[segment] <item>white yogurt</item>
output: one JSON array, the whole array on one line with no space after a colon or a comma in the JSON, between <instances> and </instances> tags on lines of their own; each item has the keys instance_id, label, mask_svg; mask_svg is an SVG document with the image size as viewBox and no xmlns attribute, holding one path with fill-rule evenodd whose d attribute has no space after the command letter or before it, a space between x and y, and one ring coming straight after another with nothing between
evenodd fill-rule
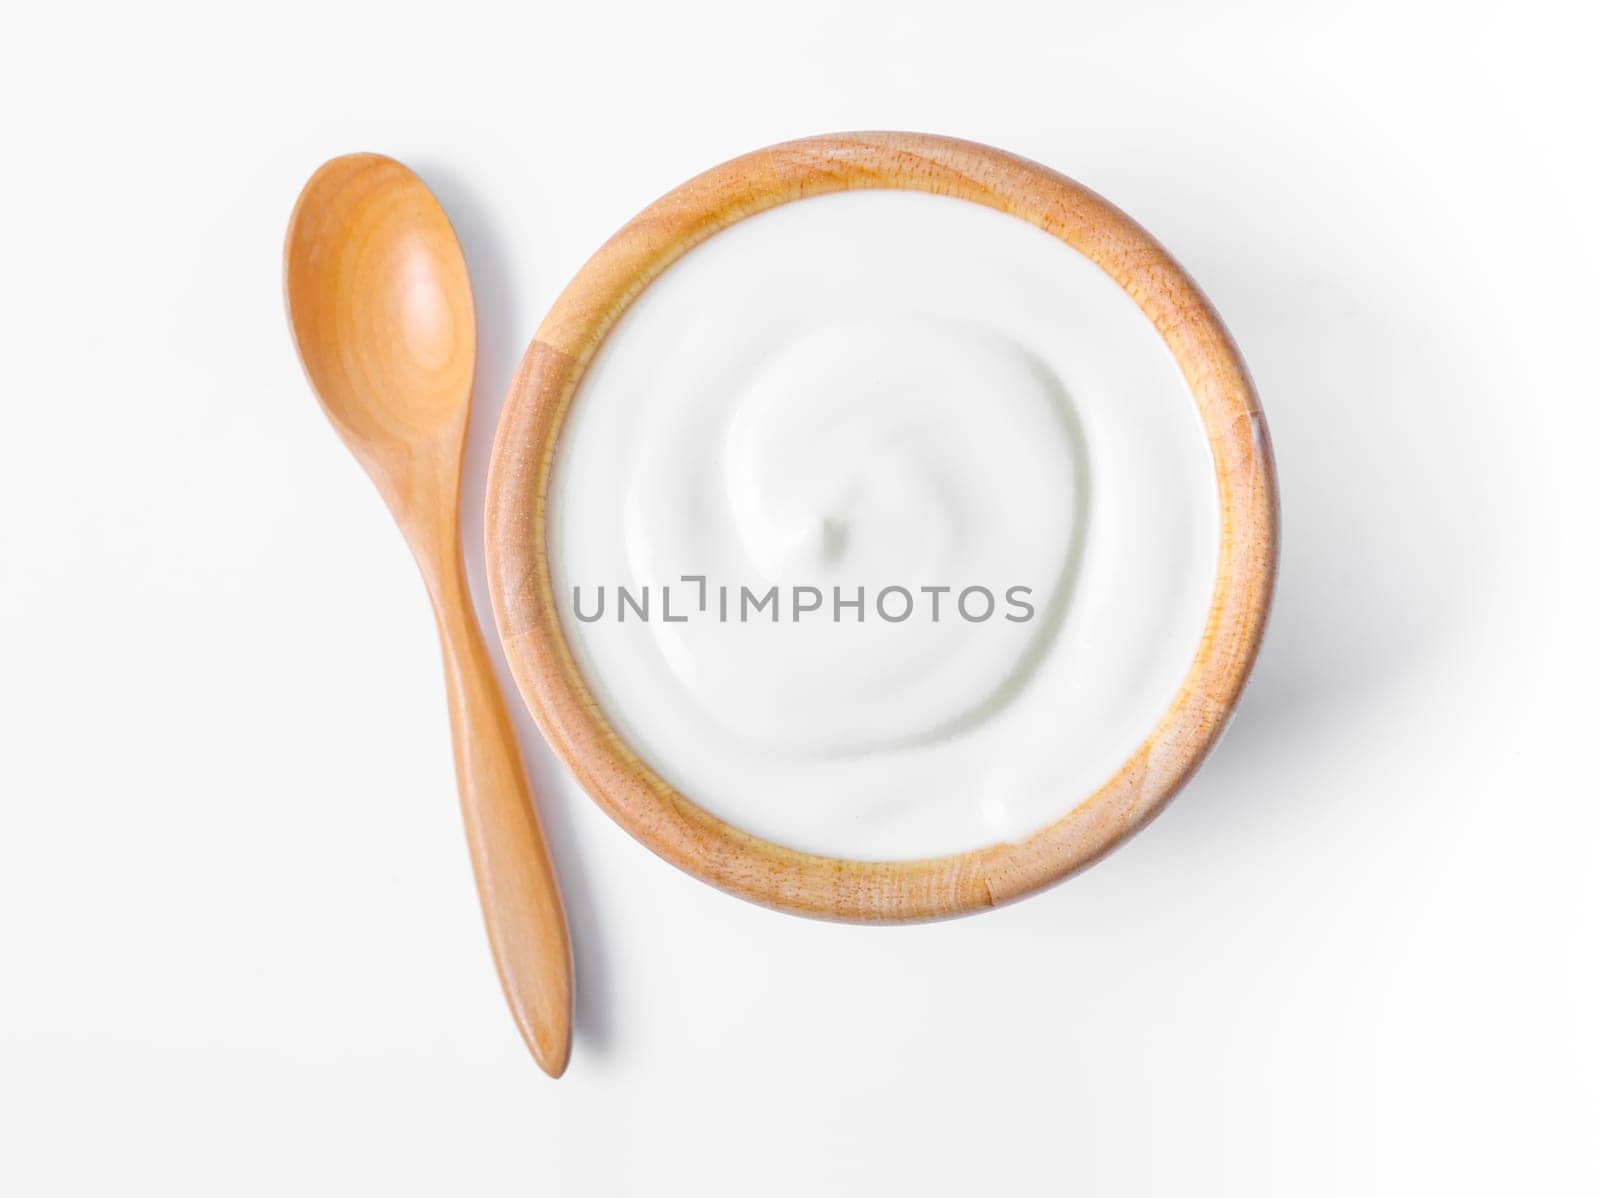
<instances>
[{"instance_id":1,"label":"white yogurt","mask_svg":"<svg viewBox=\"0 0 1600 1198\"><path fill-rule=\"evenodd\" d=\"M726 822L789 847L854 859L914 859L1019 839L1063 815L1113 775L1173 700L1201 639L1215 579L1220 526L1213 463L1193 401L1165 344L1133 302L1085 257L1027 223L963 201L904 191L864 191L801 200L738 223L688 254L645 291L613 330L580 386L558 449L550 518L552 568L565 631L597 701L637 752L680 791Z\"/></svg>"}]
</instances>

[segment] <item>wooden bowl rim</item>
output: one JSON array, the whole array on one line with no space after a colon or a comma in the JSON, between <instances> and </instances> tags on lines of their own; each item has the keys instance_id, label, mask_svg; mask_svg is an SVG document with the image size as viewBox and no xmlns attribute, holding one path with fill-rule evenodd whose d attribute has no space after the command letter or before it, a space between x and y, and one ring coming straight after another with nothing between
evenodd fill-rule
<instances>
[{"instance_id":1,"label":"wooden bowl rim","mask_svg":"<svg viewBox=\"0 0 1600 1198\"><path fill-rule=\"evenodd\" d=\"M814 137L772 146L717 166L668 193L629 222L588 261L553 305L526 353L501 415L489 471L486 532L490 588L498 627L517 685L546 738L592 798L636 839L684 871L735 895L790 912L854 922L946 918L1028 895L1093 863L1153 818L1195 770L1226 726L1258 651L1275 581L1278 546L1277 492L1270 444L1259 402L1237 348L1208 301L1169 254L1133 220L1083 186L1034 162L983 145L929 134L872 132ZM799 198L859 188L913 189L983 204L1031 222L1089 257L1130 295L1160 332L1180 366L1200 412L1216 466L1222 530L1217 579L1203 639L1178 694L1148 737L1112 779L1049 826L1024 839L944 857L888 862L846 860L796 851L744 832L710 815L652 771L609 723L583 680L561 627L547 560L547 495L559 434L582 374L621 313L661 272L702 241L739 220Z\"/></svg>"}]
</instances>

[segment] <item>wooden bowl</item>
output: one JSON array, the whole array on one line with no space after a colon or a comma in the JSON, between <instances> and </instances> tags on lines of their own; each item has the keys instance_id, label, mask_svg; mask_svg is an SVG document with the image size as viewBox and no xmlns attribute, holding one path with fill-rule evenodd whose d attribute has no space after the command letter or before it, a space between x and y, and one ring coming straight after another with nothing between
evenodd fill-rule
<instances>
[{"instance_id":1,"label":"wooden bowl","mask_svg":"<svg viewBox=\"0 0 1600 1198\"><path fill-rule=\"evenodd\" d=\"M951 916L1023 897L1094 862L1150 820L1190 776L1222 733L1256 657L1275 581L1278 534L1275 471L1263 416L1240 354L1208 301L1175 261L1136 223L1088 189L1037 164L986 146L936 136L901 133L861 133L809 138L757 151L705 172L655 202L600 248L555 302L527 352L504 408L493 451L488 487L487 554L493 604L512 672L547 740L594 799L630 833L667 861L730 893L787 911L840 920L899 921ZM1221 547L1212 604L1201 643L1176 699L1115 777L1048 826L1025 839L949 856L912 861L864 862L803 853L757 838L710 815L656 774L616 732L590 693L563 633L547 559L546 506L558 436L583 373L620 314L660 273L698 244L738 220L798 198L867 187L909 189L956 197L1009 213L1057 237L1096 263L1133 298L1170 347L1193 395L1212 449L1220 503Z\"/></svg>"}]
</instances>

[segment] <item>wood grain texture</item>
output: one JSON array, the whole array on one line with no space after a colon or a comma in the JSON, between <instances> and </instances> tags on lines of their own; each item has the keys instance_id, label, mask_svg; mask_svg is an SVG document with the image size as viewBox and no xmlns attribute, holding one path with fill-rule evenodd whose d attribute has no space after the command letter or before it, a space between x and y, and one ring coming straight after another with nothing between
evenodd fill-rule
<instances>
[{"instance_id":1,"label":"wood grain texture","mask_svg":"<svg viewBox=\"0 0 1600 1198\"><path fill-rule=\"evenodd\" d=\"M591 796L630 833L671 863L731 893L787 911L840 920L893 921L945 917L1015 900L1091 864L1150 820L1193 773L1222 732L1255 660L1272 596L1278 552L1277 490L1269 440L1258 400L1237 349L1204 295L1163 248L1130 218L1086 188L1039 165L989 147L938 136L883 132L826 136L772 146L711 169L658 200L618 232L584 266L543 321L521 365L501 417L491 464L487 521L489 572L498 625L519 687L548 739ZM1212 449L1221 511L1221 545L1216 588L1201 645L1173 704L1116 776L1088 798L1062 795L1065 816L1025 840L944 857L905 862L859 862L796 852L724 824L660 778L613 729L591 694L564 637L551 581L545 513L557 440L582 375L622 311L667 267L705 239L740 219L801 197L865 188L901 188L955 197L1012 214L1064 241L1095 262L1133 298L1170 347L1192 392Z\"/></svg>"},{"instance_id":2,"label":"wood grain texture","mask_svg":"<svg viewBox=\"0 0 1600 1198\"><path fill-rule=\"evenodd\" d=\"M376 484L407 539L426 583L442 643L459 794L481 904L498 974L519 1028L537 1061L553 1077L564 1071L570 1051L573 997L571 952L562 902L505 703L471 605L461 552L459 513L462 462L475 363L475 319L466 265L449 222L421 180L398 162L375 155L350 155L326 163L307 184L292 216L285 252L286 289L293 334L310 380L329 418Z\"/></svg>"}]
</instances>

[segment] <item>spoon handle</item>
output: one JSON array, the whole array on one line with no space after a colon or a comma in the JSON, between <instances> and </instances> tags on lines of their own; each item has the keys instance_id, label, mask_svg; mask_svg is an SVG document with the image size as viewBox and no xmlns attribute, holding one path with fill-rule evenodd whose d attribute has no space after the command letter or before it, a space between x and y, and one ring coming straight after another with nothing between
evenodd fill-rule
<instances>
[{"instance_id":1,"label":"spoon handle","mask_svg":"<svg viewBox=\"0 0 1600 1198\"><path fill-rule=\"evenodd\" d=\"M520 1031L540 1067L553 1078L563 1074L570 1052L573 1000L573 968L565 911L511 722L471 604L458 544L430 590L443 650L459 795L480 901L499 978Z\"/></svg>"}]
</instances>

